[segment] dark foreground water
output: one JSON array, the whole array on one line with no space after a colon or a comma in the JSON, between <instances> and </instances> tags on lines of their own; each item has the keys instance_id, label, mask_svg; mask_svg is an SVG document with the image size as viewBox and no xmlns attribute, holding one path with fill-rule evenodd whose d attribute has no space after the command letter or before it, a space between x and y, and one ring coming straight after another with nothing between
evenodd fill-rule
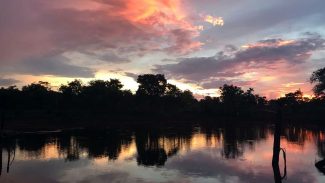
<instances>
[{"instance_id":1,"label":"dark foreground water","mask_svg":"<svg viewBox=\"0 0 325 183\"><path fill-rule=\"evenodd\" d=\"M223 182L228 183L262 183L275 182L272 165L273 131L272 126L248 126L206 127L180 125L173 127L149 127L109 129L100 131L89 131L84 130L20 135L13 138L2 139L2 162L0 182L47 183L58 182L169 182L186 183L190 182L213 183ZM315 168L315 162L323 159L325 155L325 133L320 127L300 127L286 126L282 132L281 141L281 146L286 152L286 164L281 153L279 167L281 176L286 175L281 182L295 183L304 182L308 183L325 182L325 176Z\"/></svg>"}]
</instances>

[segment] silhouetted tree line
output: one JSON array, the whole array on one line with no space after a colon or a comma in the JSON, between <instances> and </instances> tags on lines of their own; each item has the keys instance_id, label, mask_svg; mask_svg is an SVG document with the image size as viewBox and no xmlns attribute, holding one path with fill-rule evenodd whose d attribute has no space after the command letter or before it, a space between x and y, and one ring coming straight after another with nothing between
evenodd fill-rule
<instances>
[{"instance_id":1,"label":"silhouetted tree line","mask_svg":"<svg viewBox=\"0 0 325 183\"><path fill-rule=\"evenodd\" d=\"M135 94L128 90L124 90L120 81L116 79L111 79L107 81L101 80L95 80L91 81L87 84L83 84L80 80L75 80L59 87L57 92L51 89L50 83L41 81L24 86L20 90L15 86L0 89L1 113L6 113L14 118L25 117L36 118L49 117L66 119L73 118L78 118L82 119L88 117L92 119L102 117L109 119L124 119L151 118L154 116L159 116L163 118L186 118L190 119L194 116L207 117L266 117L273 114L276 109L280 106L288 116L299 115L306 115L310 114L314 119L319 118L325 110L325 68L317 70L313 73L310 79L311 83L315 83L314 92L317 97L311 98L304 98L302 93L299 89L295 92L286 94L284 97L269 101L264 97L254 94L254 89L250 88L245 91L241 88L233 85L223 85L220 89L220 97L212 97L208 96L200 100L196 99L191 91L187 90L183 91L172 84L168 83L164 75L158 74L151 74L139 75L137 81L139 85L138 89Z\"/></svg>"}]
</instances>

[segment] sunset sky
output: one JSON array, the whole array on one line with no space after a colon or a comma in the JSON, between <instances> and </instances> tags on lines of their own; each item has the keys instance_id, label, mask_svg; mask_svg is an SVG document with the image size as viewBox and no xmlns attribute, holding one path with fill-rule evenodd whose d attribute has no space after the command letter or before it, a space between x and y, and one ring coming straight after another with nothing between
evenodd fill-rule
<instances>
[{"instance_id":1,"label":"sunset sky","mask_svg":"<svg viewBox=\"0 0 325 183\"><path fill-rule=\"evenodd\" d=\"M204 95L217 96L219 87L225 83L240 86L246 89L252 86L256 92L269 98L275 98L300 88L305 94L312 95L312 86L308 80L312 71L325 66L325 0L198 0L57 0L53 1L37 0L0 0L0 86L16 85L20 86L41 80L52 83L53 88L77 78L87 82L93 79L119 78L124 85L124 89L137 90L136 75L148 73L162 73L172 83L183 89L191 89L197 96Z\"/></svg>"}]
</instances>

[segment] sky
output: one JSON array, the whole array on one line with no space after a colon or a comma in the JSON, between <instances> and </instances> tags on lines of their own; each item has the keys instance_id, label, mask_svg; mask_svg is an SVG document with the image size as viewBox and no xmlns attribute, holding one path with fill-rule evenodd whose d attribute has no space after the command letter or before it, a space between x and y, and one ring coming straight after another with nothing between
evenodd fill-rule
<instances>
[{"instance_id":1,"label":"sky","mask_svg":"<svg viewBox=\"0 0 325 183\"><path fill-rule=\"evenodd\" d=\"M140 74L164 74L169 82L184 90L189 89L197 96L207 95L218 96L220 85L231 84L247 89L251 87L258 93L269 98L276 98L300 88L307 96L312 94L312 85L308 82L312 72L325 66L325 0L319 0L205 0L57 0L53 1L35 0L2 0L0 4L0 86L16 85L21 86L41 80L51 82L53 89L74 79L80 79L85 83L91 80L117 78L124 84L124 89L137 90L136 76Z\"/></svg>"}]
</instances>

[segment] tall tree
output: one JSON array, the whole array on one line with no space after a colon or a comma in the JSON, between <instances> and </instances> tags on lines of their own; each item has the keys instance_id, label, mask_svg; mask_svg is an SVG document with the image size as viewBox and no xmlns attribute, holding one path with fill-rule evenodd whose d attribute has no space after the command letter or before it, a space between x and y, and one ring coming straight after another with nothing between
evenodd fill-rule
<instances>
[{"instance_id":1,"label":"tall tree","mask_svg":"<svg viewBox=\"0 0 325 183\"><path fill-rule=\"evenodd\" d=\"M29 85L25 86L22 87L23 101L24 99L25 105L32 107L44 108L44 106L49 106L52 101L50 100L54 99L55 102L54 96L52 96L54 93L51 89L50 83L42 81L37 82L39 83L33 83Z\"/></svg>"},{"instance_id":2,"label":"tall tree","mask_svg":"<svg viewBox=\"0 0 325 183\"><path fill-rule=\"evenodd\" d=\"M180 96L182 92L181 91L176 85L170 84L168 83L166 86L166 88L165 95L169 97L174 97L176 98Z\"/></svg>"},{"instance_id":3,"label":"tall tree","mask_svg":"<svg viewBox=\"0 0 325 183\"><path fill-rule=\"evenodd\" d=\"M70 82L66 85L61 85L59 89L59 91L63 93L64 95L71 96L77 96L82 92L82 88L83 88L81 80L77 80L77 79L75 80Z\"/></svg>"},{"instance_id":4,"label":"tall tree","mask_svg":"<svg viewBox=\"0 0 325 183\"><path fill-rule=\"evenodd\" d=\"M89 82L89 85L83 87L82 94L83 97L86 102L89 105L94 109L95 108L100 108L104 111L105 107L110 109L111 110L115 109L118 102L121 98L123 96L123 92L121 89L123 86L118 79L110 79L109 81L99 80L93 80Z\"/></svg>"},{"instance_id":5,"label":"tall tree","mask_svg":"<svg viewBox=\"0 0 325 183\"><path fill-rule=\"evenodd\" d=\"M147 74L143 75L139 75L137 81L139 83L139 87L137 91L137 95L151 96L163 96L165 93L166 89L167 81L164 76L165 75L159 74L155 74L157 75L151 74Z\"/></svg>"},{"instance_id":6,"label":"tall tree","mask_svg":"<svg viewBox=\"0 0 325 183\"><path fill-rule=\"evenodd\" d=\"M239 87L232 85L228 85L226 84L222 86L224 87L220 87L221 95L221 97L220 97L223 103L229 104L233 104L236 103L241 102L242 99L244 95L244 91ZM249 92L253 92L251 91L249 90Z\"/></svg>"},{"instance_id":7,"label":"tall tree","mask_svg":"<svg viewBox=\"0 0 325 183\"><path fill-rule=\"evenodd\" d=\"M316 96L325 96L325 68L322 68L318 70L313 72L310 78L310 82L312 83L316 83L316 84L313 89L314 92Z\"/></svg>"}]
</instances>

